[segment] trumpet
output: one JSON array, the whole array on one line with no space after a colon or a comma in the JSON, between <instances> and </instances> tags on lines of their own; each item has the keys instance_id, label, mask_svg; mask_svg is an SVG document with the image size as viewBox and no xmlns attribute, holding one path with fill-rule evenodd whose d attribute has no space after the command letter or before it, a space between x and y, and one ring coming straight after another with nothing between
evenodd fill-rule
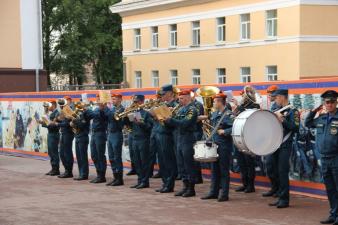
<instances>
[{"instance_id":1,"label":"trumpet","mask_svg":"<svg viewBox=\"0 0 338 225\"><path fill-rule=\"evenodd\" d=\"M115 120L119 120L125 117L130 113L132 113L138 110L139 108L139 107L136 103L132 103L126 110L120 113L115 113L114 118Z\"/></svg>"}]
</instances>

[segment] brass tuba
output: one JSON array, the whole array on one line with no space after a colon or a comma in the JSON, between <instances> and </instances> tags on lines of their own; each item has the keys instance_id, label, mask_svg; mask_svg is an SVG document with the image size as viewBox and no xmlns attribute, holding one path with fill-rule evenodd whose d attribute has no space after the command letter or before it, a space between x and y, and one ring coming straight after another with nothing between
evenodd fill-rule
<instances>
[{"instance_id":1,"label":"brass tuba","mask_svg":"<svg viewBox=\"0 0 338 225\"><path fill-rule=\"evenodd\" d=\"M262 99L258 92L257 92L255 88L249 85L246 85L243 89L243 93L242 97L243 97L241 101L240 105L242 108L246 108L250 105L253 104L257 104L259 105L261 103ZM233 111L234 115L238 115L240 112L238 105Z\"/></svg>"},{"instance_id":2,"label":"brass tuba","mask_svg":"<svg viewBox=\"0 0 338 225\"><path fill-rule=\"evenodd\" d=\"M211 133L212 127L210 123L210 118L213 106L213 97L219 93L220 93L220 89L216 87L212 86L205 86L200 88L196 91L196 93L197 95L201 97L202 97L203 101L204 111L204 113L209 119L203 121L203 129L207 137L210 137Z\"/></svg>"}]
</instances>

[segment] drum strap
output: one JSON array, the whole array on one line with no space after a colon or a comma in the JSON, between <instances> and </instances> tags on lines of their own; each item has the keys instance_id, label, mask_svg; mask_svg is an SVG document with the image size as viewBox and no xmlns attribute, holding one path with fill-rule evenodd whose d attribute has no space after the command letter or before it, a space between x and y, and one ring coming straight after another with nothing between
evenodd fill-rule
<instances>
[{"instance_id":1,"label":"drum strap","mask_svg":"<svg viewBox=\"0 0 338 225\"><path fill-rule=\"evenodd\" d=\"M283 139L282 143L286 142L288 140L292 133L292 131L288 133Z\"/></svg>"},{"instance_id":2,"label":"drum strap","mask_svg":"<svg viewBox=\"0 0 338 225\"><path fill-rule=\"evenodd\" d=\"M228 115L228 113L226 109L224 109L224 111L220 119L212 131L209 137L206 141L210 141L215 133L216 133L218 129L226 115Z\"/></svg>"}]
</instances>

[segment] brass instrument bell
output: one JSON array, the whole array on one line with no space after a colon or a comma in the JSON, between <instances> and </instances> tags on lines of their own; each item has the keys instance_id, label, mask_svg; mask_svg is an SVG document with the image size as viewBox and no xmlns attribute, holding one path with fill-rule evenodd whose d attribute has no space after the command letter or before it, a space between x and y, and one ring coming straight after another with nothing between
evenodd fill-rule
<instances>
[{"instance_id":1,"label":"brass instrument bell","mask_svg":"<svg viewBox=\"0 0 338 225\"><path fill-rule=\"evenodd\" d=\"M203 103L205 110L205 114L209 116L210 113L213 107L213 97L219 93L220 93L220 89L216 87L212 86L204 86L200 88L196 91L196 93L197 95L202 97L203 101Z\"/></svg>"}]
</instances>

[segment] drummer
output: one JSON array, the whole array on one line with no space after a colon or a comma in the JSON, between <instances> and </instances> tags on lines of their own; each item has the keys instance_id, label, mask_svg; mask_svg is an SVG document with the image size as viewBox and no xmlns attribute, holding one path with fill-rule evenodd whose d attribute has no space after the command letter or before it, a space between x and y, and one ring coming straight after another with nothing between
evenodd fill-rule
<instances>
[{"instance_id":1,"label":"drummer","mask_svg":"<svg viewBox=\"0 0 338 225\"><path fill-rule=\"evenodd\" d=\"M279 191L278 195L279 199L275 202L268 205L272 206L276 206L278 208L285 208L289 207L289 159L292 148L292 144L293 138L294 133L298 131L299 123L299 115L298 111L294 108L289 108L281 112L276 112L276 114L283 127L284 135L283 141L281 145L277 151L272 154L272 159L275 165L278 170L278 175ZM275 101L278 107L282 108L289 105L288 93L288 89L278 89L271 95L276 98Z\"/></svg>"},{"instance_id":2,"label":"drummer","mask_svg":"<svg viewBox=\"0 0 338 225\"><path fill-rule=\"evenodd\" d=\"M270 196L277 197L278 195L279 184L278 179L278 168L274 162L274 157L271 156L273 155L269 155L265 157L265 164L268 178L269 178L271 185L271 187L269 191L263 193L262 196L265 197L272 197ZM274 92L278 90L278 86L274 85L268 87L267 92L268 95L270 100L270 111L274 111L278 109L279 108L275 101L276 98L277 97L273 96Z\"/></svg>"},{"instance_id":3,"label":"drummer","mask_svg":"<svg viewBox=\"0 0 338 225\"><path fill-rule=\"evenodd\" d=\"M226 107L226 100L227 96L223 93L218 93L214 98L214 107L216 110L211 117L211 122L213 127L218 131L213 135L212 139L218 146L217 152L219 156L218 160L212 163L211 166L212 171L210 191L207 195L201 198L201 199L205 200L210 199L218 199L218 203L219 202L229 201L229 190L230 176L229 169L230 171L231 154L233 146L233 142L231 136L234 117L231 110ZM217 126L219 122L221 118L222 121L218 128ZM221 187L221 194L219 192ZM221 117L225 114L224 118Z\"/></svg>"}]
</instances>

